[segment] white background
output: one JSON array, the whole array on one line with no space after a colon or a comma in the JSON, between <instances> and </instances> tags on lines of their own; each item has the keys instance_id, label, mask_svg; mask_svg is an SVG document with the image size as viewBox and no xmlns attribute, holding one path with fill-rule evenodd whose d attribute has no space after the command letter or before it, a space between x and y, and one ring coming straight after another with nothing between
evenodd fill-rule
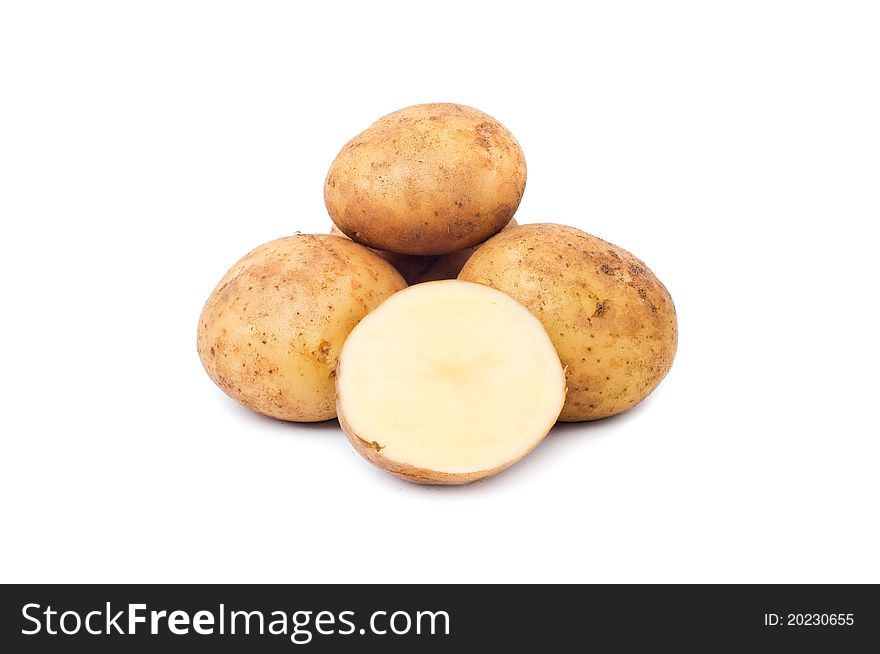
<instances>
[{"instance_id":1,"label":"white background","mask_svg":"<svg viewBox=\"0 0 880 654\"><path fill-rule=\"evenodd\" d=\"M515 582L880 582L877 244L880 192L880 18L876 2L483 3L472 1L435 3L153 2L5 2L0 10L0 147L2 444L1 581L181 582ZM255 416L225 397L204 374L195 351L196 322L204 301L225 270L252 246L296 230L325 232L330 225L322 200L323 178L336 152L349 138L386 112L426 100L473 104L502 121L522 143L530 169L519 221L569 223L621 245L645 260L670 289L679 311L680 347L672 372L648 401L618 419L557 428L528 459L494 479L461 488L418 488L384 475L355 454L334 423L300 426Z\"/></svg>"}]
</instances>

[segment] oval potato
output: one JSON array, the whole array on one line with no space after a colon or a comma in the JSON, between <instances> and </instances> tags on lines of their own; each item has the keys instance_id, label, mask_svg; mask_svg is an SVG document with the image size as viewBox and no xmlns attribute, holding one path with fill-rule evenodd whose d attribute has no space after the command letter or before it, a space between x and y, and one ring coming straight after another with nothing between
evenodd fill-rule
<instances>
[{"instance_id":1,"label":"oval potato","mask_svg":"<svg viewBox=\"0 0 880 654\"><path fill-rule=\"evenodd\" d=\"M207 300L199 321L197 347L207 374L225 393L248 408L271 417L292 421L319 421L335 417L335 369L339 352L350 331L367 313L392 294L406 287L405 281L391 265L359 244L335 236L298 234L263 244L243 257L226 274Z\"/></svg>"},{"instance_id":2,"label":"oval potato","mask_svg":"<svg viewBox=\"0 0 880 654\"><path fill-rule=\"evenodd\" d=\"M617 414L637 404L653 391L670 369L677 347L677 324L675 308L670 294L644 263L622 248L571 227L553 224L533 224L510 229L489 240L464 265L458 279L485 284L506 292L532 311L544 324L566 369L568 392L565 405L560 416L561 421L593 420Z\"/></svg>"},{"instance_id":3,"label":"oval potato","mask_svg":"<svg viewBox=\"0 0 880 654\"><path fill-rule=\"evenodd\" d=\"M442 255L477 245L501 230L512 218L520 202L526 184L526 164L521 148L510 132L494 118L476 109L459 104L435 103L412 106L385 116L349 141L333 161L325 181L324 198L329 214L340 230L357 242L384 251L415 255Z\"/></svg>"}]
</instances>

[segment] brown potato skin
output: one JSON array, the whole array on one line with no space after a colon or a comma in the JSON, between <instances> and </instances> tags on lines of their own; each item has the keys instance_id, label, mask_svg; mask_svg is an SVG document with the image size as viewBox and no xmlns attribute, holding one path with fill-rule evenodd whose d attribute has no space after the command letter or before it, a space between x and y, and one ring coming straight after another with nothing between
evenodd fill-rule
<instances>
[{"instance_id":1,"label":"brown potato skin","mask_svg":"<svg viewBox=\"0 0 880 654\"><path fill-rule=\"evenodd\" d=\"M328 212L339 229L355 241L376 249L409 255L443 255L477 245L501 230L512 218L522 198L526 181L526 165L522 150L512 134L494 118L476 109L459 104L433 103L412 106L385 116L349 141L333 161L325 181L324 198Z\"/></svg>"},{"instance_id":2,"label":"brown potato skin","mask_svg":"<svg viewBox=\"0 0 880 654\"><path fill-rule=\"evenodd\" d=\"M248 408L276 419L307 422L335 418L335 368L339 352L350 331L367 313L392 294L406 287L405 281L391 265L362 246L337 236L296 234L261 245L243 257L226 274L209 297L200 316L197 343L198 353L208 375L225 393Z\"/></svg>"},{"instance_id":3,"label":"brown potato skin","mask_svg":"<svg viewBox=\"0 0 880 654\"><path fill-rule=\"evenodd\" d=\"M655 389L671 367L676 350L678 334L675 307L668 291L643 262L622 248L574 228L555 224L534 224L512 228L490 239L466 262L458 279L485 284L506 292L532 311L544 324L566 370L568 393L559 421L587 421L615 415L639 403Z\"/></svg>"},{"instance_id":4,"label":"brown potato skin","mask_svg":"<svg viewBox=\"0 0 880 654\"><path fill-rule=\"evenodd\" d=\"M444 255L432 256L407 255L370 248L373 252L393 265L404 278L409 286L424 282L458 278L457 277L465 263L481 244ZM336 225L332 225L330 233L341 237L348 238ZM504 228L505 230L518 224L514 217Z\"/></svg>"}]
</instances>

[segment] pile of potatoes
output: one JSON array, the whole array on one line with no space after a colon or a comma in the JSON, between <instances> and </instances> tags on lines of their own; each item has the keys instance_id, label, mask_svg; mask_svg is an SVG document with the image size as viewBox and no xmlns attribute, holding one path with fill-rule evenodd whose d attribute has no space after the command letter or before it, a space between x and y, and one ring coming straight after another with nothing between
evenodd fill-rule
<instances>
[{"instance_id":1,"label":"pile of potatoes","mask_svg":"<svg viewBox=\"0 0 880 654\"><path fill-rule=\"evenodd\" d=\"M208 298L198 324L198 353L209 376L228 395L253 411L286 421L322 421L336 417L354 447L371 462L401 478L420 483L461 484L488 476L514 463L536 446L556 421L589 421L619 414L648 397L670 369L677 346L677 317L670 293L641 260L620 247L572 227L556 224L519 224L513 219L526 185L526 161L517 140L500 122L480 111L463 105L438 103L412 106L385 116L349 141L334 159L326 178L323 197L334 227L327 234L294 234L259 246L233 265Z\"/></svg>"}]
</instances>

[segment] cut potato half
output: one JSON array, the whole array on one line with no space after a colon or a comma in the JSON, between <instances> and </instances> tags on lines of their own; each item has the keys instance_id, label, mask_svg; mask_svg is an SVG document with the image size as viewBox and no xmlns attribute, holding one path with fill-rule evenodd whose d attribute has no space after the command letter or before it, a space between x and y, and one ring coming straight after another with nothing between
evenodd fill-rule
<instances>
[{"instance_id":1,"label":"cut potato half","mask_svg":"<svg viewBox=\"0 0 880 654\"><path fill-rule=\"evenodd\" d=\"M486 286L449 279L415 285L392 296L362 320L349 335L341 351L337 373L337 412L343 429L358 452L379 467L406 480L419 483L464 484L492 475L517 462L540 442L556 421L565 400L565 374L551 341L540 321L509 295Z\"/></svg>"}]
</instances>

